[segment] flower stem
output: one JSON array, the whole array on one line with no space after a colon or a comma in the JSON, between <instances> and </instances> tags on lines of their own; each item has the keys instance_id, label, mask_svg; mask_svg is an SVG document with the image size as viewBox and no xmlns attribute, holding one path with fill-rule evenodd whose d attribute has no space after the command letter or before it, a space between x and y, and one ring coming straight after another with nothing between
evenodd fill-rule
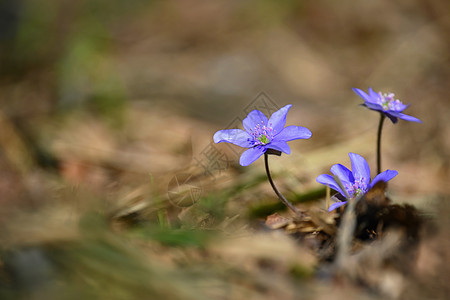
<instances>
[{"instance_id":1,"label":"flower stem","mask_svg":"<svg viewBox=\"0 0 450 300\"><path fill-rule=\"evenodd\" d=\"M382 113L380 113L380 119L378 128L377 141L377 174L380 174L381 172L381 139L383 124L385 119L385 115Z\"/></svg>"},{"instance_id":2,"label":"flower stem","mask_svg":"<svg viewBox=\"0 0 450 300\"><path fill-rule=\"evenodd\" d=\"M299 215L302 213L293 205L279 192L272 179L269 168L268 161L268 154L266 153L264 154L265 162L265 167L268 178L269 181L274 191L281 201L284 204L295 213Z\"/></svg>"}]
</instances>

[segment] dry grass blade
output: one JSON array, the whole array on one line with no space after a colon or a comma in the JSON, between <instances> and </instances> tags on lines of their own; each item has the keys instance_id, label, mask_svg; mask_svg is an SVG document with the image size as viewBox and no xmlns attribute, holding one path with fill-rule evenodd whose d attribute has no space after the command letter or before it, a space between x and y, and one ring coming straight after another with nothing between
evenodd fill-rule
<instances>
[{"instance_id":1,"label":"dry grass blade","mask_svg":"<svg viewBox=\"0 0 450 300\"><path fill-rule=\"evenodd\" d=\"M356 226L356 218L354 208L356 203L362 198L362 194L352 198L348 195L347 191L338 176L334 175L332 176L341 189L345 194L345 196L348 201L337 236L337 257L335 262L338 269L344 268L347 264L348 259L350 254L350 248L353 238L353 234L355 230Z\"/></svg>"}]
</instances>

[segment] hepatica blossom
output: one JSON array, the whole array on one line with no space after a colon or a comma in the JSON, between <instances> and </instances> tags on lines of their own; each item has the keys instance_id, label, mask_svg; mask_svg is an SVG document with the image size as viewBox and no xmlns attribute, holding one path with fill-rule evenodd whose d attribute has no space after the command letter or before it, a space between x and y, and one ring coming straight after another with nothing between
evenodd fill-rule
<instances>
[{"instance_id":1,"label":"hepatica blossom","mask_svg":"<svg viewBox=\"0 0 450 300\"><path fill-rule=\"evenodd\" d=\"M378 182L381 181L387 182L396 176L398 172L394 170L387 170L379 174L371 181L369 165L365 159L360 155L353 153L349 153L352 171L340 164L336 164L331 167L331 173L338 177L346 191L345 193L333 177L333 176L326 174L319 175L315 181L328 186L336 191L340 194L337 198L346 198L346 194L351 198L353 198L362 194L363 195ZM348 201L342 201L332 204L329 208L329 212L345 204Z\"/></svg>"},{"instance_id":2,"label":"hepatica blossom","mask_svg":"<svg viewBox=\"0 0 450 300\"><path fill-rule=\"evenodd\" d=\"M379 92L377 93L372 90L372 88L369 88L369 94L368 94L361 90L353 87L353 91L362 98L366 102L362 105L372 110L378 111L382 113L390 119L393 123L397 123L398 118L408 121L423 123L419 119L402 113L409 105L403 104L400 100L395 98L393 93L383 93Z\"/></svg>"},{"instance_id":3,"label":"hepatica blossom","mask_svg":"<svg viewBox=\"0 0 450 300\"><path fill-rule=\"evenodd\" d=\"M285 127L286 119L287 114L292 105L287 105L273 113L269 119L259 110L253 110L243 121L243 126L245 130L237 129L233 129L221 130L215 133L213 138L215 143L226 142L250 149L243 152L240 158L240 164L243 166L248 166L256 160L269 149L275 150L290 154L291 150L287 142L292 140L301 139L306 139L310 138L312 134L310 130L304 127L296 126L289 126Z\"/></svg>"}]
</instances>

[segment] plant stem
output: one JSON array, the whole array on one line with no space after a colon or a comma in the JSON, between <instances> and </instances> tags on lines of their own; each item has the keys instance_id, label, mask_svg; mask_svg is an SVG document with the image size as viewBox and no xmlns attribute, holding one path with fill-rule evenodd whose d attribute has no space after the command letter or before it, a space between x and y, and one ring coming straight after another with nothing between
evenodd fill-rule
<instances>
[{"instance_id":1,"label":"plant stem","mask_svg":"<svg viewBox=\"0 0 450 300\"><path fill-rule=\"evenodd\" d=\"M377 174L380 174L381 172L381 139L383 124L385 119L385 115L382 113L380 113L380 119L378 128L377 141Z\"/></svg>"},{"instance_id":2,"label":"plant stem","mask_svg":"<svg viewBox=\"0 0 450 300\"><path fill-rule=\"evenodd\" d=\"M279 192L272 179L269 168L268 161L268 154L266 153L264 154L265 162L265 167L268 178L269 181L274 191L281 201L284 204L295 213L299 215L302 213L293 205Z\"/></svg>"}]
</instances>

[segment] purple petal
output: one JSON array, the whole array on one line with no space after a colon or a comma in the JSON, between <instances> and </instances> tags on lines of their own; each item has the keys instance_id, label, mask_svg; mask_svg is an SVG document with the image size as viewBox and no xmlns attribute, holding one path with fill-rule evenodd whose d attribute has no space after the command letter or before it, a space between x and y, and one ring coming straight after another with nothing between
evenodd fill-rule
<instances>
[{"instance_id":1,"label":"purple petal","mask_svg":"<svg viewBox=\"0 0 450 300\"><path fill-rule=\"evenodd\" d=\"M380 181L382 181L387 182L399 174L398 173L396 170L387 170L379 174L374 178L370 184L369 189L373 187L374 185Z\"/></svg>"},{"instance_id":2,"label":"purple petal","mask_svg":"<svg viewBox=\"0 0 450 300\"><path fill-rule=\"evenodd\" d=\"M355 180L360 180L362 179L365 184L368 185L370 181L370 170L369 166L367 162L361 155L353 153L349 153L349 155L351 162L351 166L353 175Z\"/></svg>"},{"instance_id":3,"label":"purple petal","mask_svg":"<svg viewBox=\"0 0 450 300\"><path fill-rule=\"evenodd\" d=\"M289 141L297 139L306 139L311 138L312 134L310 130L304 127L298 126L287 126L277 135L275 135L274 140L279 141Z\"/></svg>"},{"instance_id":4,"label":"purple petal","mask_svg":"<svg viewBox=\"0 0 450 300\"><path fill-rule=\"evenodd\" d=\"M292 106L290 103L272 114L268 122L269 126L273 128L275 133L275 134L280 133L283 129L285 125L286 121L286 117L289 110Z\"/></svg>"},{"instance_id":5,"label":"purple petal","mask_svg":"<svg viewBox=\"0 0 450 300\"><path fill-rule=\"evenodd\" d=\"M379 98L380 100L380 95L378 93L374 92L372 88L370 86L369 88L369 95L371 99L370 103L371 102L374 103L378 103Z\"/></svg>"},{"instance_id":6,"label":"purple petal","mask_svg":"<svg viewBox=\"0 0 450 300\"><path fill-rule=\"evenodd\" d=\"M331 175L325 174L321 174L323 175L319 175L316 179L317 182L328 186L336 191L345 197L345 194L339 186Z\"/></svg>"},{"instance_id":7,"label":"purple petal","mask_svg":"<svg viewBox=\"0 0 450 300\"><path fill-rule=\"evenodd\" d=\"M330 206L328 209L329 213L330 212L335 209L346 204L347 202L348 201L344 201L342 202L338 202L334 203L331 205Z\"/></svg>"},{"instance_id":8,"label":"purple petal","mask_svg":"<svg viewBox=\"0 0 450 300\"><path fill-rule=\"evenodd\" d=\"M383 112L384 112L384 111L381 105L367 102L366 101L363 105L372 110Z\"/></svg>"},{"instance_id":9,"label":"purple petal","mask_svg":"<svg viewBox=\"0 0 450 300\"><path fill-rule=\"evenodd\" d=\"M253 139L253 137L245 131L240 129L230 129L226 130L221 130L215 133L213 137L213 139L215 143L226 142L234 144L239 146L248 148L252 146L251 142Z\"/></svg>"},{"instance_id":10,"label":"purple petal","mask_svg":"<svg viewBox=\"0 0 450 300\"><path fill-rule=\"evenodd\" d=\"M398 120L397 116L394 116L398 114L394 113L386 113L385 111L384 115L390 119L394 124L398 122Z\"/></svg>"},{"instance_id":11,"label":"purple petal","mask_svg":"<svg viewBox=\"0 0 450 300\"><path fill-rule=\"evenodd\" d=\"M399 104L397 104L397 108L396 110L397 112L401 112L410 106L410 104L404 105L406 104L401 103Z\"/></svg>"},{"instance_id":12,"label":"purple petal","mask_svg":"<svg viewBox=\"0 0 450 300\"><path fill-rule=\"evenodd\" d=\"M336 164L331 167L331 172L339 178L343 183L346 182L353 184L354 182L354 178L352 173L349 169L344 166L340 164Z\"/></svg>"},{"instance_id":13,"label":"purple petal","mask_svg":"<svg viewBox=\"0 0 450 300\"><path fill-rule=\"evenodd\" d=\"M356 94L362 98L367 102L372 102L368 94L363 91L360 89L356 88L352 88L352 89Z\"/></svg>"},{"instance_id":14,"label":"purple petal","mask_svg":"<svg viewBox=\"0 0 450 300\"><path fill-rule=\"evenodd\" d=\"M240 158L240 164L243 166L247 166L254 162L256 160L263 154L264 154L267 149L263 147L253 147L243 152Z\"/></svg>"},{"instance_id":15,"label":"purple petal","mask_svg":"<svg viewBox=\"0 0 450 300\"><path fill-rule=\"evenodd\" d=\"M258 110L252 110L243 121L243 125L245 130L249 132L253 129L258 125L260 126L263 125L267 125L268 121L267 117L261 112Z\"/></svg>"},{"instance_id":16,"label":"purple petal","mask_svg":"<svg viewBox=\"0 0 450 300\"><path fill-rule=\"evenodd\" d=\"M277 150L283 152L287 154L290 154L291 152L291 150L288 144L284 141L274 141L266 145L266 148L269 148Z\"/></svg>"},{"instance_id":17,"label":"purple petal","mask_svg":"<svg viewBox=\"0 0 450 300\"><path fill-rule=\"evenodd\" d=\"M398 113L397 116L401 119L408 121L414 122L423 123L421 120L412 116L407 115L402 113Z\"/></svg>"}]
</instances>

